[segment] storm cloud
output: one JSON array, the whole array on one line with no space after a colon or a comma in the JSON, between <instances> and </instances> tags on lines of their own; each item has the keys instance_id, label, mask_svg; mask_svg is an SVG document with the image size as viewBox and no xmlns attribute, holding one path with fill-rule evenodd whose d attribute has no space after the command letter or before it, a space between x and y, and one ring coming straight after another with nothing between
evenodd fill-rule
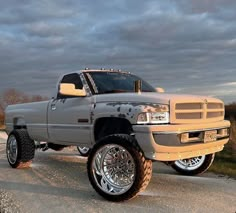
<instances>
[{"instance_id":1,"label":"storm cloud","mask_svg":"<svg viewBox=\"0 0 236 213\"><path fill-rule=\"evenodd\" d=\"M1 1L0 20L0 91L10 88L15 88L29 94L40 94L50 96L60 74L85 68L109 68L127 70L139 75L149 82L154 86L164 87L167 92L209 95L221 98L226 102L235 102L236 83L236 2L232 0L217 0L213 1L193 0L140 1L136 0L95 1L63 0L51 1L47 0L37 1L24 0L20 1L14 0L8 1Z\"/></svg>"}]
</instances>

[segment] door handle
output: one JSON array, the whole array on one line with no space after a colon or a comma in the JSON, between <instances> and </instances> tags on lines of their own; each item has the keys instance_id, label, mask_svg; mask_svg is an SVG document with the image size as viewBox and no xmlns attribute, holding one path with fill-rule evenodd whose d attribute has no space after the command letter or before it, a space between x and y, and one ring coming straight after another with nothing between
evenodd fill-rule
<instances>
[{"instance_id":1,"label":"door handle","mask_svg":"<svg viewBox=\"0 0 236 213\"><path fill-rule=\"evenodd\" d=\"M51 105L51 110L54 110L52 111L56 110L56 105L54 104Z\"/></svg>"}]
</instances>

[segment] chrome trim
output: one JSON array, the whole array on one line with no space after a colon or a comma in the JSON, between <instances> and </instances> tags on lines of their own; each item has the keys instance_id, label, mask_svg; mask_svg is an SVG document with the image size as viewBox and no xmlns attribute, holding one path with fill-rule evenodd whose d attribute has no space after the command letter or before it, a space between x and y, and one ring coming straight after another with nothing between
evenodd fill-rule
<instances>
[{"instance_id":1,"label":"chrome trim","mask_svg":"<svg viewBox=\"0 0 236 213\"><path fill-rule=\"evenodd\" d=\"M92 96L92 93L89 86L87 81L84 75L84 73L79 73L79 75L83 85L84 85L85 90L88 96Z\"/></svg>"},{"instance_id":2,"label":"chrome trim","mask_svg":"<svg viewBox=\"0 0 236 213\"><path fill-rule=\"evenodd\" d=\"M18 145L16 137L14 135L10 135L10 136L7 141L6 151L8 160L10 163L11 164L15 164L18 158Z\"/></svg>"},{"instance_id":3,"label":"chrome trim","mask_svg":"<svg viewBox=\"0 0 236 213\"><path fill-rule=\"evenodd\" d=\"M176 166L185 171L193 171L201 167L203 164L206 158L206 156L204 155L200 156L191 158L178 160L174 162L175 166Z\"/></svg>"},{"instance_id":4,"label":"chrome trim","mask_svg":"<svg viewBox=\"0 0 236 213\"><path fill-rule=\"evenodd\" d=\"M54 124L50 124L49 123L48 128L59 129L86 129L86 130L91 128L91 125L87 126L89 125L84 125L80 126L76 125L68 125Z\"/></svg>"},{"instance_id":5,"label":"chrome trim","mask_svg":"<svg viewBox=\"0 0 236 213\"><path fill-rule=\"evenodd\" d=\"M48 125L46 124L26 124L26 126L31 127L38 127L42 128L43 127L47 128Z\"/></svg>"}]
</instances>

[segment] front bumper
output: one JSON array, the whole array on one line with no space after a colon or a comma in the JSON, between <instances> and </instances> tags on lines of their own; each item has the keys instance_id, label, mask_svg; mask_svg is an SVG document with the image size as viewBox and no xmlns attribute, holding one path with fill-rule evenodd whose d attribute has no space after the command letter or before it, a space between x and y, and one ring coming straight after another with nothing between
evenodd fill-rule
<instances>
[{"instance_id":1,"label":"front bumper","mask_svg":"<svg viewBox=\"0 0 236 213\"><path fill-rule=\"evenodd\" d=\"M218 152L222 150L229 139L229 132L230 122L225 120L219 122L200 124L168 125L133 125L133 128L136 140L143 151L146 158L154 160L163 161L172 161L194 157L213 153ZM216 132L215 138L207 142L204 138L205 137L205 133L211 131Z\"/></svg>"}]
</instances>

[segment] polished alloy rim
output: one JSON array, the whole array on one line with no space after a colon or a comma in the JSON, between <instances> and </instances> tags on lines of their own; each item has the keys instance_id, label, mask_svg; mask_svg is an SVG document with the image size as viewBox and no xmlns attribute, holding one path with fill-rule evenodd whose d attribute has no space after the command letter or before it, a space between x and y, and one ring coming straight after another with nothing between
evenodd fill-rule
<instances>
[{"instance_id":1,"label":"polished alloy rim","mask_svg":"<svg viewBox=\"0 0 236 213\"><path fill-rule=\"evenodd\" d=\"M86 147L80 147L78 146L79 151L83 154L87 154L89 152L90 148Z\"/></svg>"},{"instance_id":2,"label":"polished alloy rim","mask_svg":"<svg viewBox=\"0 0 236 213\"><path fill-rule=\"evenodd\" d=\"M199 168L204 162L206 157L205 156L205 155L201 156L200 156L192 158L186 159L175 161L175 165L184 170L186 170L191 171Z\"/></svg>"},{"instance_id":3,"label":"polished alloy rim","mask_svg":"<svg viewBox=\"0 0 236 213\"><path fill-rule=\"evenodd\" d=\"M11 135L8 140L7 143L7 156L10 163L13 164L17 161L17 157L18 151L17 142L15 136Z\"/></svg>"},{"instance_id":4,"label":"polished alloy rim","mask_svg":"<svg viewBox=\"0 0 236 213\"><path fill-rule=\"evenodd\" d=\"M122 194L129 190L133 184L135 177L135 164L133 159L130 153L123 147L116 144L112 144L110 145L104 146L98 150L95 154L93 158L92 165L93 176L96 182L100 189L106 193L113 195L117 195Z\"/></svg>"}]
</instances>

